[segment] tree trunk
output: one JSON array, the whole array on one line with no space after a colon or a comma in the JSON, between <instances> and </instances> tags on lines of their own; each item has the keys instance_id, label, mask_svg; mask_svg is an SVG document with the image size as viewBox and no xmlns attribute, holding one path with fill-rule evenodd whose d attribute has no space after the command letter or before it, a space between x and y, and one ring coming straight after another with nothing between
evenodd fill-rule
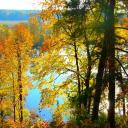
<instances>
[{"instance_id":1,"label":"tree trunk","mask_svg":"<svg viewBox=\"0 0 128 128\"><path fill-rule=\"evenodd\" d=\"M123 104L123 115L124 117L126 112L125 103L125 95L122 100Z\"/></svg>"},{"instance_id":2,"label":"tree trunk","mask_svg":"<svg viewBox=\"0 0 128 128\"><path fill-rule=\"evenodd\" d=\"M14 78L14 74L12 72L12 76L13 82L12 80L13 84L13 117L14 123L16 120L16 102L15 98L16 100L15 91L15 85Z\"/></svg>"},{"instance_id":3,"label":"tree trunk","mask_svg":"<svg viewBox=\"0 0 128 128\"><path fill-rule=\"evenodd\" d=\"M17 53L18 67L18 73L17 71L18 76L18 80L19 92L19 105L20 117L19 122L20 120L21 126L22 128L23 118L23 96L22 91L23 93L22 88L22 76L21 63L21 53L18 42L17 44Z\"/></svg>"},{"instance_id":4,"label":"tree trunk","mask_svg":"<svg viewBox=\"0 0 128 128\"><path fill-rule=\"evenodd\" d=\"M98 72L96 78L95 92L94 99L93 107L92 114L92 120L97 120L98 118L99 107L102 90L103 78L103 77L105 66L107 59L107 41L106 40L107 36L107 32L105 32L103 46L102 48L100 60L99 59Z\"/></svg>"},{"instance_id":5,"label":"tree trunk","mask_svg":"<svg viewBox=\"0 0 128 128\"><path fill-rule=\"evenodd\" d=\"M86 106L90 104L89 97L89 83L90 85L89 81L90 83L91 69L92 69L91 58L89 47L88 41L87 43L86 41L86 46L87 54L88 62L86 75L85 84L86 87L84 97L84 104L85 108L89 108ZM86 37L86 39L87 39L87 38ZM88 110L87 109L87 111L88 111Z\"/></svg>"},{"instance_id":6,"label":"tree trunk","mask_svg":"<svg viewBox=\"0 0 128 128\"><path fill-rule=\"evenodd\" d=\"M80 110L81 108L81 89L80 76L79 66L78 57L78 53L76 43L74 41L74 46L75 56L76 66L77 74L78 88L78 93L79 105Z\"/></svg>"},{"instance_id":7,"label":"tree trunk","mask_svg":"<svg viewBox=\"0 0 128 128\"><path fill-rule=\"evenodd\" d=\"M4 114L2 102L3 102L3 97L5 96L0 95L0 117L1 119L0 123L0 127L3 128L4 118Z\"/></svg>"},{"instance_id":8,"label":"tree trunk","mask_svg":"<svg viewBox=\"0 0 128 128\"><path fill-rule=\"evenodd\" d=\"M110 2L108 4L108 16L107 14L108 18L108 34L109 32L108 36L109 52L108 50L109 59L108 57L109 67L109 96L108 94L109 98L109 104L108 117L108 121L111 128L115 128L115 41L114 26L114 12L115 4L115 0L110 0Z\"/></svg>"}]
</instances>

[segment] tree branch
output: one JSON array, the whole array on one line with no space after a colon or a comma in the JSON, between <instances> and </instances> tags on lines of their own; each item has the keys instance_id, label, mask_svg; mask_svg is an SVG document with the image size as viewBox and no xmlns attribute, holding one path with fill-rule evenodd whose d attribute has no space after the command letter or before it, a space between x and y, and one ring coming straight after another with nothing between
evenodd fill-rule
<instances>
[{"instance_id":1,"label":"tree branch","mask_svg":"<svg viewBox=\"0 0 128 128\"><path fill-rule=\"evenodd\" d=\"M118 48L115 48L115 49L123 52L128 53L128 51Z\"/></svg>"},{"instance_id":2,"label":"tree branch","mask_svg":"<svg viewBox=\"0 0 128 128\"><path fill-rule=\"evenodd\" d=\"M128 78L128 74L120 61L120 60L115 57L115 59L120 65L124 72L127 76Z\"/></svg>"},{"instance_id":3,"label":"tree branch","mask_svg":"<svg viewBox=\"0 0 128 128\"><path fill-rule=\"evenodd\" d=\"M78 74L78 72L68 68L65 69L76 74ZM85 79L79 72L79 75L82 79L86 80Z\"/></svg>"},{"instance_id":4,"label":"tree branch","mask_svg":"<svg viewBox=\"0 0 128 128\"><path fill-rule=\"evenodd\" d=\"M128 30L128 28L124 27L115 27L115 29L119 29Z\"/></svg>"}]
</instances>

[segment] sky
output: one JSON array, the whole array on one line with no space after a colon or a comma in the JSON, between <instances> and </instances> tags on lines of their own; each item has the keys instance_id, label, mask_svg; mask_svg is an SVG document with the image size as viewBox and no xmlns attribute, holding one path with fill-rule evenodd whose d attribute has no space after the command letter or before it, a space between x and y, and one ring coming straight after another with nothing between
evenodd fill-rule
<instances>
[{"instance_id":1,"label":"sky","mask_svg":"<svg viewBox=\"0 0 128 128\"><path fill-rule=\"evenodd\" d=\"M41 9L41 8L40 4L39 4L41 0L0 0L0 9L7 9L22 10L36 10Z\"/></svg>"}]
</instances>

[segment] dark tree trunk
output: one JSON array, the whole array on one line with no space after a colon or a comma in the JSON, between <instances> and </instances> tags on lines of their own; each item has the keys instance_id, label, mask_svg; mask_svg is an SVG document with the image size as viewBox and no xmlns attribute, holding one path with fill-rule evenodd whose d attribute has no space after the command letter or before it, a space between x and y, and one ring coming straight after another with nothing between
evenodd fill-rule
<instances>
[{"instance_id":1,"label":"dark tree trunk","mask_svg":"<svg viewBox=\"0 0 128 128\"><path fill-rule=\"evenodd\" d=\"M115 126L115 49L114 28L114 11L115 1L113 0L109 0L107 4L105 10L105 33L103 46L102 50L99 64L98 71L96 79L96 84L95 88L96 88L94 99L94 105L92 114L92 118L93 120L98 119L98 115L100 99L102 90L103 79L103 75L106 61L108 57L109 67L109 104L108 119L110 126L114 128Z\"/></svg>"},{"instance_id":2,"label":"dark tree trunk","mask_svg":"<svg viewBox=\"0 0 128 128\"><path fill-rule=\"evenodd\" d=\"M97 120L98 118L99 108L100 100L102 92L103 79L104 71L106 67L106 63L108 58L108 39L110 31L108 34L108 27L106 25L107 25L109 21L108 22L107 11L109 10L105 10L104 15L104 27L105 25L104 31L104 39L102 48L101 52L100 56L101 54L98 67L98 72L96 78L95 92L94 99L92 114L92 120ZM100 0L99 3L102 9L103 8L102 6L104 6L105 9L106 7L106 5L102 5L103 4Z\"/></svg>"},{"instance_id":3,"label":"dark tree trunk","mask_svg":"<svg viewBox=\"0 0 128 128\"><path fill-rule=\"evenodd\" d=\"M1 116L1 123L0 121L1 125L0 124L1 128L3 128L4 122L4 111L2 109L0 114Z\"/></svg>"},{"instance_id":4,"label":"dark tree trunk","mask_svg":"<svg viewBox=\"0 0 128 128\"><path fill-rule=\"evenodd\" d=\"M0 123L0 127L3 128L4 118L4 114L3 107L2 103L4 95L3 97L1 94L0 99L0 116L1 120Z\"/></svg>"},{"instance_id":5,"label":"dark tree trunk","mask_svg":"<svg viewBox=\"0 0 128 128\"><path fill-rule=\"evenodd\" d=\"M125 95L122 100L123 104L123 115L124 117L126 112L125 103Z\"/></svg>"},{"instance_id":6,"label":"dark tree trunk","mask_svg":"<svg viewBox=\"0 0 128 128\"><path fill-rule=\"evenodd\" d=\"M109 40L108 38L109 49L108 53L109 57L108 62L109 60L109 103L108 118L109 124L111 128L115 128L115 41L114 26L114 12L115 4L115 0L110 0L110 2L108 4L108 31L109 35L108 36Z\"/></svg>"},{"instance_id":7,"label":"dark tree trunk","mask_svg":"<svg viewBox=\"0 0 128 128\"><path fill-rule=\"evenodd\" d=\"M90 80L91 72L92 67L91 58L89 47L89 45L87 41L86 44L87 56L88 62L87 69L85 83L86 89L85 90L84 99L84 103L85 109L86 107L88 112L89 103L90 105L89 97L90 93L89 90L89 86L90 82L89 84ZM87 108L87 106L88 106L88 107Z\"/></svg>"},{"instance_id":8,"label":"dark tree trunk","mask_svg":"<svg viewBox=\"0 0 128 128\"><path fill-rule=\"evenodd\" d=\"M98 72L96 78L95 92L94 99L93 107L92 114L92 120L97 120L98 118L99 107L102 90L103 78L103 77L105 66L107 59L107 40L106 42L107 35L107 31L104 36L104 40L102 49L100 58L98 68Z\"/></svg>"},{"instance_id":9,"label":"dark tree trunk","mask_svg":"<svg viewBox=\"0 0 128 128\"><path fill-rule=\"evenodd\" d=\"M80 110L81 108L81 89L80 76L79 66L78 57L78 53L76 43L74 41L74 45L75 57L76 64L77 76L78 87L78 91L79 105Z\"/></svg>"},{"instance_id":10,"label":"dark tree trunk","mask_svg":"<svg viewBox=\"0 0 128 128\"><path fill-rule=\"evenodd\" d=\"M74 42L74 46L75 56L76 65L77 75L78 89L78 105L79 109L77 110L79 110L77 114L78 114L78 118L77 116L79 128L81 128L81 124L80 120L81 114L81 86L80 75L79 62L78 55L78 51L77 47L76 42Z\"/></svg>"}]
</instances>

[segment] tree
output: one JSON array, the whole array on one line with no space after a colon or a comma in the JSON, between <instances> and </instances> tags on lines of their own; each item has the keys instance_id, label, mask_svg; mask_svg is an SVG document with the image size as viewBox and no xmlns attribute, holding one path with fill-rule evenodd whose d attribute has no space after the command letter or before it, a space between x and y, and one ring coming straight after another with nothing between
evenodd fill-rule
<instances>
[{"instance_id":1,"label":"tree","mask_svg":"<svg viewBox=\"0 0 128 128\"><path fill-rule=\"evenodd\" d=\"M7 101L4 99L6 98L8 102L12 102L12 107L5 109L3 109L3 112L11 110L10 111L11 113L13 107L13 109L13 119L15 123L17 121L17 117L16 115L17 111L17 107L20 111L20 121L22 124L23 120L23 98L27 93L26 94L28 88L32 87L27 75L26 74L27 71L30 63L30 53L33 45L32 36L29 30L26 25L22 24L18 24L13 28L7 28L9 27L3 28L4 32L3 34L2 32L0 39L2 40L1 45L1 60L2 60L0 64L1 72L2 74L1 81L3 84L2 89L3 87L3 91L6 95L4 96L6 96L3 100L3 101ZM20 110L18 107L18 101L20 104ZM4 102L1 103L4 104ZM18 91L19 89L19 93Z\"/></svg>"},{"instance_id":2,"label":"tree","mask_svg":"<svg viewBox=\"0 0 128 128\"><path fill-rule=\"evenodd\" d=\"M23 80L22 79L23 69L25 65L25 64L29 63L27 59L29 58L29 54L33 44L32 39L32 38L31 34L29 30L26 26L22 24L19 24L15 26L14 29L14 39L13 41L16 52L17 66L17 81L19 89L19 109L20 113L19 114L19 118L21 125L22 128L23 118L23 82L22 82Z\"/></svg>"}]
</instances>

